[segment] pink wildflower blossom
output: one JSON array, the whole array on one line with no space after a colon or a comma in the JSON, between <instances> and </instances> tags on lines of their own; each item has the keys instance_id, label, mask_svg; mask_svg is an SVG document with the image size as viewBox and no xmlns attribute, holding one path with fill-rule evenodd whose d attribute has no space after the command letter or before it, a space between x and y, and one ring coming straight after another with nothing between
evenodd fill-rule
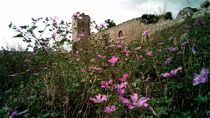
<instances>
[{"instance_id":1,"label":"pink wildflower blossom","mask_svg":"<svg viewBox=\"0 0 210 118\"><path fill-rule=\"evenodd\" d=\"M110 113L116 110L114 105L113 105L110 107L106 106L104 110L104 112Z\"/></svg>"},{"instance_id":2,"label":"pink wildflower blossom","mask_svg":"<svg viewBox=\"0 0 210 118\"><path fill-rule=\"evenodd\" d=\"M137 54L136 55L137 60L141 60L140 59L141 56Z\"/></svg>"},{"instance_id":3,"label":"pink wildflower blossom","mask_svg":"<svg viewBox=\"0 0 210 118\"><path fill-rule=\"evenodd\" d=\"M119 57L112 56L113 57L109 60L110 64L111 62L113 66L117 61L119 58Z\"/></svg>"},{"instance_id":4,"label":"pink wildflower blossom","mask_svg":"<svg viewBox=\"0 0 210 118\"><path fill-rule=\"evenodd\" d=\"M100 24L97 28L98 28L98 30L104 29L108 28L104 25L106 24Z\"/></svg>"},{"instance_id":5,"label":"pink wildflower blossom","mask_svg":"<svg viewBox=\"0 0 210 118\"><path fill-rule=\"evenodd\" d=\"M135 50L136 51L140 50L142 48L140 47L136 47Z\"/></svg>"},{"instance_id":6,"label":"pink wildflower blossom","mask_svg":"<svg viewBox=\"0 0 210 118\"><path fill-rule=\"evenodd\" d=\"M107 56L98 55L99 58L105 59L106 57Z\"/></svg>"},{"instance_id":7,"label":"pink wildflower blossom","mask_svg":"<svg viewBox=\"0 0 210 118\"><path fill-rule=\"evenodd\" d=\"M125 82L119 85L118 83L117 87L119 90L123 88L126 88L128 83L129 82Z\"/></svg>"},{"instance_id":8,"label":"pink wildflower blossom","mask_svg":"<svg viewBox=\"0 0 210 118\"><path fill-rule=\"evenodd\" d=\"M105 88L107 91L109 89L108 84L109 86L109 83L104 81L101 81L101 88Z\"/></svg>"},{"instance_id":9,"label":"pink wildflower blossom","mask_svg":"<svg viewBox=\"0 0 210 118\"><path fill-rule=\"evenodd\" d=\"M128 56L130 52L130 50L125 49L122 51L126 53L126 56Z\"/></svg>"},{"instance_id":10,"label":"pink wildflower blossom","mask_svg":"<svg viewBox=\"0 0 210 118\"><path fill-rule=\"evenodd\" d=\"M127 80L125 79L127 79L129 75L127 73L123 75L123 78L118 79L123 82Z\"/></svg>"},{"instance_id":11,"label":"pink wildflower blossom","mask_svg":"<svg viewBox=\"0 0 210 118\"><path fill-rule=\"evenodd\" d=\"M97 70L101 70L102 68L95 66L91 67L88 68L90 69Z\"/></svg>"},{"instance_id":12,"label":"pink wildflower blossom","mask_svg":"<svg viewBox=\"0 0 210 118\"><path fill-rule=\"evenodd\" d=\"M105 95L101 96L101 94L100 94L95 97L97 98L94 98L90 97L90 100L94 101L96 103L100 103L104 101L107 101L107 96ZM101 97L102 97L102 98L101 99Z\"/></svg>"},{"instance_id":13,"label":"pink wildflower blossom","mask_svg":"<svg viewBox=\"0 0 210 118\"><path fill-rule=\"evenodd\" d=\"M147 56L151 56L152 55L152 51L147 51L146 54Z\"/></svg>"},{"instance_id":14,"label":"pink wildflower blossom","mask_svg":"<svg viewBox=\"0 0 210 118\"><path fill-rule=\"evenodd\" d=\"M137 108L138 107L142 107L140 106L147 108L148 106L147 102L146 104L147 100L149 100L149 98L145 97L143 97L138 100L138 94L134 93L135 94L130 96L132 101L129 100L121 96L119 97L121 101L127 104L129 109Z\"/></svg>"},{"instance_id":15,"label":"pink wildflower blossom","mask_svg":"<svg viewBox=\"0 0 210 118\"><path fill-rule=\"evenodd\" d=\"M168 50L172 52L176 51L176 48L172 47L169 47Z\"/></svg>"},{"instance_id":16,"label":"pink wildflower blossom","mask_svg":"<svg viewBox=\"0 0 210 118\"><path fill-rule=\"evenodd\" d=\"M142 35L143 36L147 36L149 34L149 30L145 30Z\"/></svg>"},{"instance_id":17,"label":"pink wildflower blossom","mask_svg":"<svg viewBox=\"0 0 210 118\"><path fill-rule=\"evenodd\" d=\"M126 61L128 61L128 58L123 59Z\"/></svg>"},{"instance_id":18,"label":"pink wildflower blossom","mask_svg":"<svg viewBox=\"0 0 210 118\"><path fill-rule=\"evenodd\" d=\"M170 73L166 73L162 74L163 77L167 77L176 75L177 72L183 69L181 68L183 67L178 67L178 68L174 70L175 69L171 70L171 72Z\"/></svg>"}]
</instances>

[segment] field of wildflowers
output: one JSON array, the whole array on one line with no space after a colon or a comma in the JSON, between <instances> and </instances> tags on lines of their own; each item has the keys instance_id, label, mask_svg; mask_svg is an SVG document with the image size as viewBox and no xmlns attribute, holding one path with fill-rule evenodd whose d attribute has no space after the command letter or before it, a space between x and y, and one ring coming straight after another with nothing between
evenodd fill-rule
<instances>
[{"instance_id":1,"label":"field of wildflowers","mask_svg":"<svg viewBox=\"0 0 210 118\"><path fill-rule=\"evenodd\" d=\"M21 38L29 44L28 48L33 47L33 52L25 51L12 51L3 50L0 54L0 76L1 80L0 93L0 117L19 118L61 118L139 118L160 118L164 117L169 118L208 118L210 115L210 94L208 81L210 64L210 16L207 15L196 19L189 18L183 22L152 34L147 30L141 33L144 39L139 39L128 44L123 43L124 37L116 37L116 39L110 39L105 33L102 39L87 38L85 39L81 38L76 42L73 43L72 51L68 52L62 46L66 44L72 44L70 40L70 23L61 20L59 21L57 17L32 19L32 26L15 26L11 23L9 27L17 31L16 37ZM107 28L103 25L99 25L98 29L102 32ZM73 18L81 18L79 14L74 14ZM51 36L45 36L45 32L50 32ZM44 27L39 28L40 22Z\"/></svg>"}]
</instances>

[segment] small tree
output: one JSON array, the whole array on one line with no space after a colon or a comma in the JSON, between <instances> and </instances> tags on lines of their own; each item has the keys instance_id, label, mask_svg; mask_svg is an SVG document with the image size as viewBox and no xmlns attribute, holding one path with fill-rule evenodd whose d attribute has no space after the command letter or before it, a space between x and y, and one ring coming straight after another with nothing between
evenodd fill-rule
<instances>
[{"instance_id":1,"label":"small tree","mask_svg":"<svg viewBox=\"0 0 210 118\"><path fill-rule=\"evenodd\" d=\"M112 28L110 27L116 26L116 25L113 20L109 19L108 19L104 21L106 22L104 23L107 23L107 28Z\"/></svg>"}]
</instances>

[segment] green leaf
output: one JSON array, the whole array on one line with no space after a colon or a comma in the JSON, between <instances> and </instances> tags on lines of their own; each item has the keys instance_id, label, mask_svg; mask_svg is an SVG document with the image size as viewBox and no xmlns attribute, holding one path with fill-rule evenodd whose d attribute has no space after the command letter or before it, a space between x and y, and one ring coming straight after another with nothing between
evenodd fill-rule
<instances>
[{"instance_id":1,"label":"green leaf","mask_svg":"<svg viewBox=\"0 0 210 118\"><path fill-rule=\"evenodd\" d=\"M22 34L18 34L18 35L12 37L15 38L20 38L24 36Z\"/></svg>"},{"instance_id":2,"label":"green leaf","mask_svg":"<svg viewBox=\"0 0 210 118\"><path fill-rule=\"evenodd\" d=\"M20 26L20 28L24 29L28 29L26 28L30 26L28 26L24 25L26 26Z\"/></svg>"}]
</instances>

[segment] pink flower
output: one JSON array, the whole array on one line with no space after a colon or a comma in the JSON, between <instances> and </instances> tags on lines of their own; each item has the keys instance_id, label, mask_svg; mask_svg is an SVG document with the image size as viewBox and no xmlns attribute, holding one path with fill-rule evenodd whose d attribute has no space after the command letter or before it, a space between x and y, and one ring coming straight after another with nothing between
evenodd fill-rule
<instances>
[{"instance_id":1,"label":"pink flower","mask_svg":"<svg viewBox=\"0 0 210 118\"><path fill-rule=\"evenodd\" d=\"M113 82L112 78L111 81L110 79L108 83L110 84L114 83Z\"/></svg>"},{"instance_id":2,"label":"pink flower","mask_svg":"<svg viewBox=\"0 0 210 118\"><path fill-rule=\"evenodd\" d=\"M178 67L178 68L174 70L175 69L171 70L171 72L170 73L166 73L162 74L163 77L167 77L176 75L177 72L183 69L181 68L183 67Z\"/></svg>"},{"instance_id":3,"label":"pink flower","mask_svg":"<svg viewBox=\"0 0 210 118\"><path fill-rule=\"evenodd\" d=\"M123 59L126 61L129 59L127 58Z\"/></svg>"},{"instance_id":4,"label":"pink flower","mask_svg":"<svg viewBox=\"0 0 210 118\"><path fill-rule=\"evenodd\" d=\"M147 51L146 54L147 56L151 56L152 55L152 51Z\"/></svg>"},{"instance_id":5,"label":"pink flower","mask_svg":"<svg viewBox=\"0 0 210 118\"><path fill-rule=\"evenodd\" d=\"M78 37L83 38L85 37L85 34L78 34Z\"/></svg>"},{"instance_id":6,"label":"pink flower","mask_svg":"<svg viewBox=\"0 0 210 118\"><path fill-rule=\"evenodd\" d=\"M99 58L105 59L106 57L107 56L98 55Z\"/></svg>"},{"instance_id":7,"label":"pink flower","mask_svg":"<svg viewBox=\"0 0 210 118\"><path fill-rule=\"evenodd\" d=\"M130 52L131 51L126 49L128 48L126 48L122 51L126 53L126 56L128 56Z\"/></svg>"},{"instance_id":8,"label":"pink flower","mask_svg":"<svg viewBox=\"0 0 210 118\"><path fill-rule=\"evenodd\" d=\"M137 60L141 60L140 59L141 56L137 54L136 55Z\"/></svg>"},{"instance_id":9,"label":"pink flower","mask_svg":"<svg viewBox=\"0 0 210 118\"><path fill-rule=\"evenodd\" d=\"M98 29L99 30L108 28L103 24L101 24L97 27Z\"/></svg>"},{"instance_id":10,"label":"pink flower","mask_svg":"<svg viewBox=\"0 0 210 118\"><path fill-rule=\"evenodd\" d=\"M90 69L97 70L101 70L102 68L95 66L91 67L88 68Z\"/></svg>"},{"instance_id":11,"label":"pink flower","mask_svg":"<svg viewBox=\"0 0 210 118\"><path fill-rule=\"evenodd\" d=\"M121 48L122 46L121 45L117 45L117 48Z\"/></svg>"},{"instance_id":12,"label":"pink flower","mask_svg":"<svg viewBox=\"0 0 210 118\"><path fill-rule=\"evenodd\" d=\"M166 59L165 63L166 65L170 63L172 59L172 57L170 57Z\"/></svg>"},{"instance_id":13,"label":"pink flower","mask_svg":"<svg viewBox=\"0 0 210 118\"><path fill-rule=\"evenodd\" d=\"M119 90L123 88L126 88L127 87L127 83L129 82L125 82L119 85L118 83L117 87Z\"/></svg>"},{"instance_id":14,"label":"pink flower","mask_svg":"<svg viewBox=\"0 0 210 118\"><path fill-rule=\"evenodd\" d=\"M50 20L54 21L54 22L59 19L57 16L53 16L55 17L50 17Z\"/></svg>"},{"instance_id":15,"label":"pink flower","mask_svg":"<svg viewBox=\"0 0 210 118\"><path fill-rule=\"evenodd\" d=\"M80 41L82 39L79 37L78 36L77 41Z\"/></svg>"},{"instance_id":16,"label":"pink flower","mask_svg":"<svg viewBox=\"0 0 210 118\"><path fill-rule=\"evenodd\" d=\"M127 73L123 75L123 78L118 79L123 82L126 81L127 77L128 79L128 74Z\"/></svg>"},{"instance_id":17,"label":"pink flower","mask_svg":"<svg viewBox=\"0 0 210 118\"><path fill-rule=\"evenodd\" d=\"M103 81L101 81L101 88L105 88L107 91L109 89L108 84L110 83Z\"/></svg>"},{"instance_id":18,"label":"pink flower","mask_svg":"<svg viewBox=\"0 0 210 118\"><path fill-rule=\"evenodd\" d=\"M112 56L113 57L109 60L110 64L111 62L113 66L117 61L119 57Z\"/></svg>"},{"instance_id":19,"label":"pink flower","mask_svg":"<svg viewBox=\"0 0 210 118\"><path fill-rule=\"evenodd\" d=\"M145 30L142 35L143 36L147 36L149 34L149 30Z\"/></svg>"},{"instance_id":20,"label":"pink flower","mask_svg":"<svg viewBox=\"0 0 210 118\"><path fill-rule=\"evenodd\" d=\"M104 101L107 101L107 96L105 95L101 96L101 94L100 94L95 97L97 98L94 98L90 97L90 100L94 101L96 103L100 103ZM102 97L102 98L101 99L101 97Z\"/></svg>"},{"instance_id":21,"label":"pink flower","mask_svg":"<svg viewBox=\"0 0 210 118\"><path fill-rule=\"evenodd\" d=\"M140 50L142 48L140 47L136 47L135 50L136 51Z\"/></svg>"},{"instance_id":22,"label":"pink flower","mask_svg":"<svg viewBox=\"0 0 210 118\"><path fill-rule=\"evenodd\" d=\"M119 97L122 97L124 95L125 91L124 89L120 89L119 92Z\"/></svg>"},{"instance_id":23,"label":"pink flower","mask_svg":"<svg viewBox=\"0 0 210 118\"><path fill-rule=\"evenodd\" d=\"M119 97L121 101L127 104L128 104L128 108L131 109L138 107L141 107L142 106L146 108L148 107L148 104L146 103L148 99L149 101L149 98L145 97L143 97L138 100L138 94L134 93L135 94L130 96L132 101L132 102L129 100L123 97Z\"/></svg>"},{"instance_id":24,"label":"pink flower","mask_svg":"<svg viewBox=\"0 0 210 118\"><path fill-rule=\"evenodd\" d=\"M116 110L114 105L113 105L110 107L106 106L104 110L104 112L110 113Z\"/></svg>"},{"instance_id":25,"label":"pink flower","mask_svg":"<svg viewBox=\"0 0 210 118\"><path fill-rule=\"evenodd\" d=\"M176 48L172 47L167 48L170 49L168 50L172 52L176 51Z\"/></svg>"}]
</instances>

